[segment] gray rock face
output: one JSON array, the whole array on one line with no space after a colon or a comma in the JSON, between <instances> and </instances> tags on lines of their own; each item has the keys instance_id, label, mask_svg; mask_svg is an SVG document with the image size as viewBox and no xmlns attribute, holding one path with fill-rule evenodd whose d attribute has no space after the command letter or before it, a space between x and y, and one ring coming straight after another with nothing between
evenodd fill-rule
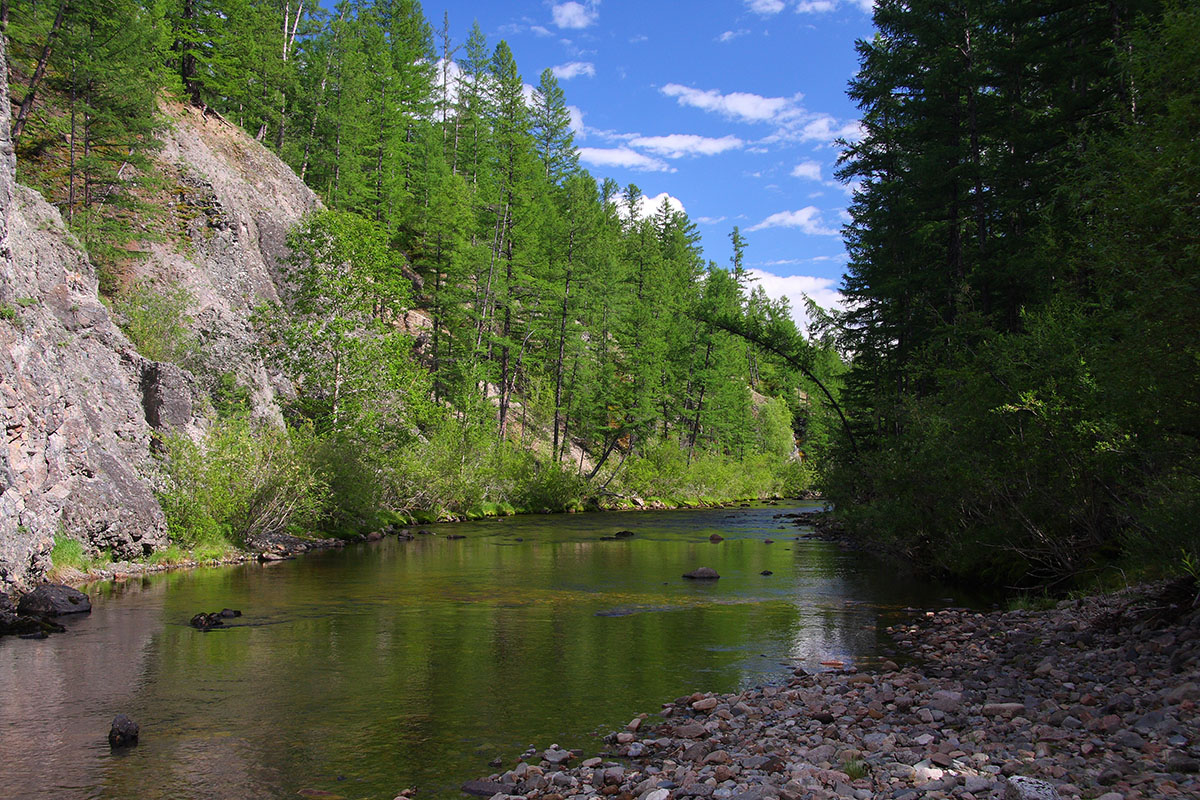
<instances>
[{"instance_id":1,"label":"gray rock face","mask_svg":"<svg viewBox=\"0 0 1200 800\"><path fill-rule=\"evenodd\" d=\"M15 171L15 152L10 138L11 124L11 109L7 81L0 81L0 140L0 277L8 277L7 270L9 266L8 225L9 208L12 202ZM6 44L5 37L0 36L0 74L7 75ZM0 301L9 299L0 294Z\"/></svg>"},{"instance_id":2,"label":"gray rock face","mask_svg":"<svg viewBox=\"0 0 1200 800\"><path fill-rule=\"evenodd\" d=\"M292 386L279 376L270 374L256 354L257 337L251 320L254 309L264 302L277 302L285 291L279 268L289 254L286 242L288 231L308 213L321 207L319 199L280 159L231 123L196 109L176 104L163 107L172 124L163 134L163 148L157 156L157 167L175 188L173 200L178 241L144 241L140 246L149 256L134 267L137 279L148 279L159 285L180 285L193 299L194 332L200 341L205 373L216 374L233 371L244 385L251 387L253 411L260 417L279 419L276 394L290 395Z\"/></svg>"},{"instance_id":3,"label":"gray rock face","mask_svg":"<svg viewBox=\"0 0 1200 800\"><path fill-rule=\"evenodd\" d=\"M167 542L163 517L148 480L150 431L140 401L139 383L146 360L133 351L98 299L95 271L76 240L65 230L60 215L36 193L15 184L15 162L8 137L10 110L5 90L0 97L0 419L4 440L0 452L0 588L29 586L47 569L54 536L63 530L94 549L111 546L118 557L142 556ZM0 41L0 68L5 53Z\"/></svg>"},{"instance_id":4,"label":"gray rock face","mask_svg":"<svg viewBox=\"0 0 1200 800\"><path fill-rule=\"evenodd\" d=\"M284 378L270 375L255 354L256 338L250 316L261 302L278 300L283 287L279 266L287 254L286 233L320 201L277 157L221 118L179 105L165 109L171 119L157 165L174 189L169 216L176 239L141 243L148 255L125 279L183 286L195 300L191 308L208 378L200 379L174 365L153 362L140 355L113 322L99 298L95 270L57 212L35 192L16 185L7 86L0 86L0 424L0 590L33 586L46 571L55 534L67 533L93 553L108 547L120 559L138 558L167 544L165 520L152 490L157 467L151 448L156 430L182 431L194 437L203 431L204 380L231 370L251 389L252 408L261 418L281 419L275 397L292 389ZM4 68L4 43L0 41L0 69Z\"/></svg>"},{"instance_id":5,"label":"gray rock face","mask_svg":"<svg viewBox=\"0 0 1200 800\"><path fill-rule=\"evenodd\" d=\"M64 229L60 215L35 192L18 186L5 213L11 253L7 273L0 282L0 297L13 298L9 319L0 320L0 419L3 423L6 447L0 451L0 585L30 585L46 570L54 536L62 530L96 550L110 546L117 557L130 558L147 554L166 543L165 523L151 486L150 431L140 399L142 374L147 364L113 323L98 298L95 273L76 240Z\"/></svg>"}]
</instances>

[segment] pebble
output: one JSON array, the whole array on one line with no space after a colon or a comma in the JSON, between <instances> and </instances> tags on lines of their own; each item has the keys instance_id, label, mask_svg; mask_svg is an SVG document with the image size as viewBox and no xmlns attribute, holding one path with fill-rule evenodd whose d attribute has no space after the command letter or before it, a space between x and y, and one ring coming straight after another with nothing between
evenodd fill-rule
<instances>
[{"instance_id":1,"label":"pebble","mask_svg":"<svg viewBox=\"0 0 1200 800\"><path fill-rule=\"evenodd\" d=\"M922 612L886 630L904 657L882 663L880 672L839 668L810 674L801 669L785 683L724 695L694 694L663 705L662 719L640 717L607 738L614 755L631 759L625 768L592 757L569 769L570 752L554 747L540 754L558 770L550 779L531 773L520 779L513 772L490 776L489 782L505 785L506 796L542 800L976 800L1123 800L1200 797L1200 610L1181 608L1172 620L1152 616L1167 604L1160 584L1082 600L1042 612L978 612L959 609Z\"/></svg>"}]
</instances>

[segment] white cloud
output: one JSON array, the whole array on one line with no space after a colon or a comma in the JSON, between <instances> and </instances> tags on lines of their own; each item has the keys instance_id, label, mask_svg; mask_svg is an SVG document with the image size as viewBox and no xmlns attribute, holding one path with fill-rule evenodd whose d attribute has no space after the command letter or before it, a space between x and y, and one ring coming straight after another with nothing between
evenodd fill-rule
<instances>
[{"instance_id":1,"label":"white cloud","mask_svg":"<svg viewBox=\"0 0 1200 800\"><path fill-rule=\"evenodd\" d=\"M782 141L815 141L830 143L841 137L852 141L861 137L862 129L859 121L841 121L828 114L809 111L802 104L803 94L797 94L791 97L768 97L746 92L723 93L718 90L704 90L669 82L659 90L665 95L675 98L680 105L693 107L738 121L749 123L767 123L777 126L777 131L757 144L772 144Z\"/></svg>"},{"instance_id":2,"label":"white cloud","mask_svg":"<svg viewBox=\"0 0 1200 800\"><path fill-rule=\"evenodd\" d=\"M680 105L694 107L707 111L718 113L727 117L749 122L762 122L777 121L792 116L795 112L800 95L793 98L774 97L770 98L755 94L742 92L733 92L725 95L716 90L701 90L673 83L669 83L661 89L662 93L670 97L675 97Z\"/></svg>"},{"instance_id":3,"label":"white cloud","mask_svg":"<svg viewBox=\"0 0 1200 800\"><path fill-rule=\"evenodd\" d=\"M772 15L781 12L787 5L781 0L746 0L746 5L752 12L764 15Z\"/></svg>"},{"instance_id":4,"label":"white cloud","mask_svg":"<svg viewBox=\"0 0 1200 800\"><path fill-rule=\"evenodd\" d=\"M803 275L781 276L755 267L747 271L772 299L786 297L789 301L793 319L802 327L806 326L806 321L804 297L809 297L825 309L844 309L845 299L837 290L837 280ZM769 265L782 265L800 262L792 261L780 261Z\"/></svg>"},{"instance_id":5,"label":"white cloud","mask_svg":"<svg viewBox=\"0 0 1200 800\"><path fill-rule=\"evenodd\" d=\"M530 31L541 37L545 37L554 36L553 32L541 25L532 25Z\"/></svg>"},{"instance_id":6,"label":"white cloud","mask_svg":"<svg viewBox=\"0 0 1200 800\"><path fill-rule=\"evenodd\" d=\"M715 217L702 216L694 220L697 223L703 225L717 225L729 219L725 216Z\"/></svg>"},{"instance_id":7,"label":"white cloud","mask_svg":"<svg viewBox=\"0 0 1200 800\"><path fill-rule=\"evenodd\" d=\"M596 73L595 65L590 62L575 61L553 67L552 71L555 77L560 80L569 80L582 75L589 77L594 77Z\"/></svg>"},{"instance_id":8,"label":"white cloud","mask_svg":"<svg viewBox=\"0 0 1200 800\"><path fill-rule=\"evenodd\" d=\"M821 163L814 161L805 161L795 166L791 173L793 177L817 181L822 181L821 172Z\"/></svg>"},{"instance_id":9,"label":"white cloud","mask_svg":"<svg viewBox=\"0 0 1200 800\"><path fill-rule=\"evenodd\" d=\"M579 148L579 154L580 160L590 165L603 168L614 167L629 169L634 171L661 172L673 171L669 165L660 159L654 158L625 147L618 148Z\"/></svg>"},{"instance_id":10,"label":"white cloud","mask_svg":"<svg viewBox=\"0 0 1200 800\"><path fill-rule=\"evenodd\" d=\"M820 210L814 206L808 206L796 211L784 211L773 214L757 224L747 229L749 233L777 227L792 228L799 228L804 234L827 236L841 236L841 231L835 228L827 227L821 216Z\"/></svg>"},{"instance_id":11,"label":"white cloud","mask_svg":"<svg viewBox=\"0 0 1200 800\"><path fill-rule=\"evenodd\" d=\"M857 8L867 14L872 14L874 7L874 0L802 0L796 4L796 13L826 13L834 10L844 5L849 5Z\"/></svg>"},{"instance_id":12,"label":"white cloud","mask_svg":"<svg viewBox=\"0 0 1200 800\"><path fill-rule=\"evenodd\" d=\"M673 159L685 156L716 155L731 150L740 148L745 144L742 140L733 136L713 138L689 134L673 134L663 136L637 137L628 141L631 146L651 151L660 156Z\"/></svg>"},{"instance_id":13,"label":"white cloud","mask_svg":"<svg viewBox=\"0 0 1200 800\"><path fill-rule=\"evenodd\" d=\"M737 31L729 30L724 32L717 37L717 41L723 43L728 42L750 33L749 29L738 29Z\"/></svg>"},{"instance_id":14,"label":"white cloud","mask_svg":"<svg viewBox=\"0 0 1200 800\"><path fill-rule=\"evenodd\" d=\"M835 118L829 115L820 115L805 123L799 134L800 141L814 141L831 142L838 138L843 138L853 142L862 136L862 127L858 121L844 122L839 123Z\"/></svg>"},{"instance_id":15,"label":"white cloud","mask_svg":"<svg viewBox=\"0 0 1200 800\"><path fill-rule=\"evenodd\" d=\"M577 138L585 138L587 131L584 121L584 112L576 106L568 104L567 109L570 116L570 130Z\"/></svg>"},{"instance_id":16,"label":"white cloud","mask_svg":"<svg viewBox=\"0 0 1200 800\"><path fill-rule=\"evenodd\" d=\"M652 197L644 195L640 196L635 206L634 213L638 219L646 219L654 216L665 199L673 211L686 214L685 207L679 199L665 192ZM623 219L628 219L628 210L623 203L617 210Z\"/></svg>"},{"instance_id":17,"label":"white cloud","mask_svg":"<svg viewBox=\"0 0 1200 800\"><path fill-rule=\"evenodd\" d=\"M552 5L552 14L555 25L561 29L584 29L595 23L598 17L597 2L590 2L586 5L573 1Z\"/></svg>"}]
</instances>

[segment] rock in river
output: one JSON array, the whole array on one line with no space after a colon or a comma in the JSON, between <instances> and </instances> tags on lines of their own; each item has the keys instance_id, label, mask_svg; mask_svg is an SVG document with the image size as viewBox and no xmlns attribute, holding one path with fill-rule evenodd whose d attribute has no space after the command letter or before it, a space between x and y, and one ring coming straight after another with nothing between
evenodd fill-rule
<instances>
[{"instance_id":1,"label":"rock in river","mask_svg":"<svg viewBox=\"0 0 1200 800\"><path fill-rule=\"evenodd\" d=\"M721 578L714 569L707 567L701 567L683 575L684 578L696 580L713 580Z\"/></svg>"},{"instance_id":2,"label":"rock in river","mask_svg":"<svg viewBox=\"0 0 1200 800\"><path fill-rule=\"evenodd\" d=\"M21 597L17 609L18 613L26 615L48 616L57 616L78 613L90 612L91 604L86 594L66 585L42 585Z\"/></svg>"},{"instance_id":3,"label":"rock in river","mask_svg":"<svg viewBox=\"0 0 1200 800\"><path fill-rule=\"evenodd\" d=\"M139 732L139 725L124 714L118 714L113 721L108 736L108 740L111 747L115 748L132 746L138 744Z\"/></svg>"}]
</instances>

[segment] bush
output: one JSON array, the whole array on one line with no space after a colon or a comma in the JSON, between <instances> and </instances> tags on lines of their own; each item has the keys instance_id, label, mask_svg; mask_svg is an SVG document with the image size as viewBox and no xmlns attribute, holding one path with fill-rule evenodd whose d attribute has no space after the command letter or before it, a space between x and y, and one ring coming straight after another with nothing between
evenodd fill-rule
<instances>
[{"instance_id":1,"label":"bush","mask_svg":"<svg viewBox=\"0 0 1200 800\"><path fill-rule=\"evenodd\" d=\"M151 282L143 280L134 284L120 295L114 307L121 328L142 355L151 360L187 366L195 355L197 345L189 327L191 319L187 311L193 300L187 290L177 285L171 285L160 291Z\"/></svg>"},{"instance_id":2,"label":"bush","mask_svg":"<svg viewBox=\"0 0 1200 800\"><path fill-rule=\"evenodd\" d=\"M315 468L317 441L309 427L285 429L257 425L242 417L216 421L200 445L181 435L167 438L166 472L160 497L172 539L186 547L243 546L254 539L276 533L298 530L318 519L330 493L326 478Z\"/></svg>"}]
</instances>

